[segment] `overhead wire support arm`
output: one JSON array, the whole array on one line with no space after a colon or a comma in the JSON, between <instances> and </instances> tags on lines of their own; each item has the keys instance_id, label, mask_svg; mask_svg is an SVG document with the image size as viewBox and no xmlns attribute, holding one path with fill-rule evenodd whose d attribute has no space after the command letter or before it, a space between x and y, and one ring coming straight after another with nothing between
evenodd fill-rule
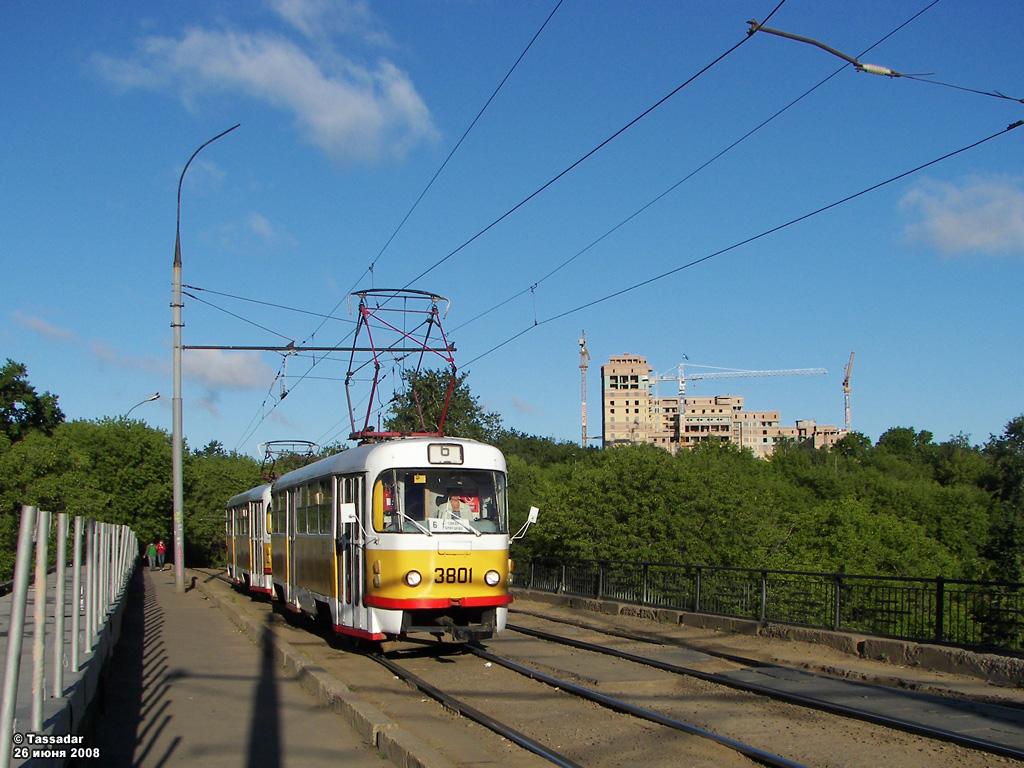
<instances>
[{"instance_id":1,"label":"overhead wire support arm","mask_svg":"<svg viewBox=\"0 0 1024 768\"><path fill-rule=\"evenodd\" d=\"M756 19L750 19L749 24L748 36L752 35L757 32L761 32L809 44L819 48L850 63L859 71L893 78L905 76L889 68L870 64L864 64L856 59L833 48L819 41L806 37L762 26Z\"/></svg>"},{"instance_id":2,"label":"overhead wire support arm","mask_svg":"<svg viewBox=\"0 0 1024 768\"><path fill-rule=\"evenodd\" d=\"M260 351L286 353L313 352L372 352L395 353L411 353L424 351L422 346L410 347L349 347L336 345L327 347L297 346L290 345L282 347L262 346L247 346L183 345L182 349L193 350L249 351ZM457 351L454 346L448 346L445 351L452 352Z\"/></svg>"},{"instance_id":3,"label":"overhead wire support arm","mask_svg":"<svg viewBox=\"0 0 1024 768\"><path fill-rule=\"evenodd\" d=\"M755 19L749 20L748 38L758 31L812 45L842 59L851 64L859 71L892 78L904 78L963 91L1020 103L1024 103L1024 99L1013 97L994 90L988 91L933 80L925 79L925 74L930 75L934 73L901 73L886 67L864 63L821 42L807 37L763 26Z\"/></svg>"}]
</instances>

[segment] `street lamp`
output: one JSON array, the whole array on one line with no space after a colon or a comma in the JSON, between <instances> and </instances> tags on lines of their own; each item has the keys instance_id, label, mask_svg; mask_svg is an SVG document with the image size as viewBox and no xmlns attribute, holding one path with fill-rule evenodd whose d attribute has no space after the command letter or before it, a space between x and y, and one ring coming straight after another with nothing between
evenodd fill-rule
<instances>
[{"instance_id":1,"label":"street lamp","mask_svg":"<svg viewBox=\"0 0 1024 768\"><path fill-rule=\"evenodd\" d=\"M127 419L131 412L136 408L143 404L154 401L160 398L160 394L157 392L140 402L133 406L129 410L125 415L124 418Z\"/></svg>"},{"instance_id":2,"label":"street lamp","mask_svg":"<svg viewBox=\"0 0 1024 768\"><path fill-rule=\"evenodd\" d=\"M183 485L181 367L181 330L182 324L181 317L182 299L180 233L181 188L185 174L192 161L203 148L237 128L237 124L202 144L191 156L185 166L179 179L177 200L176 239L173 272L172 324L173 334L173 387L172 410L172 464L173 486L173 524L175 591L184 594L183 525Z\"/></svg>"}]
</instances>

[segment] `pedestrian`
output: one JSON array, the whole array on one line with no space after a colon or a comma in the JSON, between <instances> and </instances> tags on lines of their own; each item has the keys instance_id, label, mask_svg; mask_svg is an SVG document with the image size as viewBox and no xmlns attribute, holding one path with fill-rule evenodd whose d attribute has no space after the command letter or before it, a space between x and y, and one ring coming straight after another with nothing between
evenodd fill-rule
<instances>
[{"instance_id":1,"label":"pedestrian","mask_svg":"<svg viewBox=\"0 0 1024 768\"><path fill-rule=\"evenodd\" d=\"M159 570L163 571L164 569L165 556L166 552L166 547L163 541L159 540L156 546L156 551L157 565Z\"/></svg>"},{"instance_id":2,"label":"pedestrian","mask_svg":"<svg viewBox=\"0 0 1024 768\"><path fill-rule=\"evenodd\" d=\"M147 558L149 563L149 567L151 571L156 569L157 548L155 543L151 541L147 549Z\"/></svg>"}]
</instances>

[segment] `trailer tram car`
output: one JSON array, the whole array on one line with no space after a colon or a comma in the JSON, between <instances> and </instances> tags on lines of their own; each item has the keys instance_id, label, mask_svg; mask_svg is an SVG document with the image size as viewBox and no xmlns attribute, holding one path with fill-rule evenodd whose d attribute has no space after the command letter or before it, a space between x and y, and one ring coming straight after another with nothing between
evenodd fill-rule
<instances>
[{"instance_id":1,"label":"trailer tram car","mask_svg":"<svg viewBox=\"0 0 1024 768\"><path fill-rule=\"evenodd\" d=\"M360 445L281 476L270 488L269 538L273 596L293 610L330 619L336 633L376 641L418 633L451 634L456 640L485 639L504 629L511 596L505 460L498 448L471 440L439 437L407 437ZM265 498L265 490L255 489L232 499L228 513L256 497Z\"/></svg>"},{"instance_id":2,"label":"trailer tram car","mask_svg":"<svg viewBox=\"0 0 1024 768\"><path fill-rule=\"evenodd\" d=\"M268 514L271 498L271 484L265 484L234 497L228 501L226 521L227 566L228 576L237 583L246 585L252 592L271 594L273 585L270 555L270 539Z\"/></svg>"}]
</instances>

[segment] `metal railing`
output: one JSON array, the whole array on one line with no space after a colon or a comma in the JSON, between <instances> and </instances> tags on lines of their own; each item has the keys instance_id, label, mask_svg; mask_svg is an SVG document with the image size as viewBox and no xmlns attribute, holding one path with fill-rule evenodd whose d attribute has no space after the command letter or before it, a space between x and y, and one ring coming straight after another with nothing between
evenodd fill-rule
<instances>
[{"instance_id":1,"label":"metal railing","mask_svg":"<svg viewBox=\"0 0 1024 768\"><path fill-rule=\"evenodd\" d=\"M532 561L528 578L530 589L597 599L608 599L653 607L888 637L897 639L1017 652L1024 651L1024 583L870 576L846 574L607 561L572 561L539 557Z\"/></svg>"},{"instance_id":2,"label":"metal railing","mask_svg":"<svg viewBox=\"0 0 1024 768\"><path fill-rule=\"evenodd\" d=\"M52 699L71 700L71 690L81 682L83 669L90 666L93 679L98 679L97 652L102 636L107 635L106 648L113 649L107 626L116 606L120 604L138 558L138 541L129 528L74 516L71 561L71 594L67 595L69 518L65 512L56 514L52 525L50 513L33 506L23 506L10 600L11 605L0 707L0 768L11 765L13 734L17 731L45 732L53 727L53 722L44 723L44 702ZM18 704L28 597L33 592L31 704L27 724L15 727L18 711L24 711L24 703ZM49 544L54 523L56 544L55 568L48 571ZM47 616L47 594L52 583L52 613ZM30 586L33 549L35 554L34 583ZM61 702L49 702L48 710L61 709ZM47 632L48 619L53 621L51 637ZM70 614L70 633L65 629ZM46 671L52 676L47 686Z\"/></svg>"}]
</instances>

